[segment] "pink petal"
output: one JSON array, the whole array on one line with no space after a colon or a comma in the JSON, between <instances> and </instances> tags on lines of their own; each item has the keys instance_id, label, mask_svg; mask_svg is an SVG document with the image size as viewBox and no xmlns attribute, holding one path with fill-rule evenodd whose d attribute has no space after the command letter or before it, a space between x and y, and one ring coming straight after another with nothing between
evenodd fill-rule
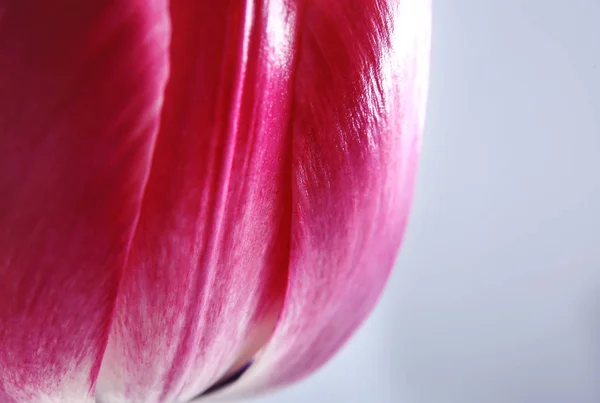
<instances>
[{"instance_id":1,"label":"pink petal","mask_svg":"<svg viewBox=\"0 0 600 403\"><path fill-rule=\"evenodd\" d=\"M256 352L270 336L279 313L287 279L290 233L290 199L291 139L289 135L291 52L287 39L290 34L279 15L272 16L268 1L217 0L213 1L183 0L171 2L172 33L171 54L171 77L167 88L160 132L139 223L119 295L115 321L96 391L101 401L161 402L186 401L197 395Z\"/></svg>"},{"instance_id":2,"label":"pink petal","mask_svg":"<svg viewBox=\"0 0 600 403\"><path fill-rule=\"evenodd\" d=\"M281 386L305 377L323 364L338 350L372 310L384 286L397 254L406 224L414 185L427 87L430 25L430 4L428 0L362 1L333 0L299 2L298 21L299 37L296 47L297 69L295 75L293 116L292 235L288 286L282 314L272 338L245 375L221 396L236 396Z\"/></svg>"},{"instance_id":3,"label":"pink petal","mask_svg":"<svg viewBox=\"0 0 600 403\"><path fill-rule=\"evenodd\" d=\"M139 210L141 194L148 174L151 153L156 134L161 97L166 78L168 26L162 1L130 0L109 1L101 0L0 0L0 402L93 402L93 388L106 344L118 284Z\"/></svg>"}]
</instances>

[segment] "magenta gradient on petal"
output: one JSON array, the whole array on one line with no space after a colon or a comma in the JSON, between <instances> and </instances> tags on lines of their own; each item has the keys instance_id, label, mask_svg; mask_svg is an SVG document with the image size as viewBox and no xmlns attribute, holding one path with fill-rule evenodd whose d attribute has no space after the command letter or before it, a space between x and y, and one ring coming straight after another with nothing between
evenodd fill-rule
<instances>
[{"instance_id":1,"label":"magenta gradient on petal","mask_svg":"<svg viewBox=\"0 0 600 403\"><path fill-rule=\"evenodd\" d=\"M336 1L300 2L295 49L296 64L291 135L293 139L292 152L292 230L288 284L282 313L273 336L241 379L219 395L226 397L250 395L286 385L305 377L325 363L347 340L371 311L380 295L396 258L406 225L414 187L424 115L428 78L430 27L430 2L425 0L373 0L357 2Z\"/></svg>"},{"instance_id":2,"label":"magenta gradient on petal","mask_svg":"<svg viewBox=\"0 0 600 403\"><path fill-rule=\"evenodd\" d=\"M224 1L218 2L189 0L171 3L172 36L170 53L171 73L161 119L161 126L137 231L118 297L115 320L97 391L103 401L124 399L149 402L189 400L216 382L245 355L250 358L270 335L279 313L287 279L290 227L290 137L286 135L290 110L290 58L270 30L268 10L261 2ZM283 54L277 60L270 48Z\"/></svg>"},{"instance_id":3,"label":"magenta gradient on petal","mask_svg":"<svg viewBox=\"0 0 600 403\"><path fill-rule=\"evenodd\" d=\"M0 0L0 403L54 402L147 403L179 403L253 395L289 384L311 374L337 352L369 314L379 298L399 249L408 217L415 180L427 92L431 14L430 0Z\"/></svg>"},{"instance_id":4,"label":"magenta gradient on petal","mask_svg":"<svg viewBox=\"0 0 600 403\"><path fill-rule=\"evenodd\" d=\"M149 170L150 158L157 131L161 98L166 80L168 37L159 28L168 23L163 2L135 0L60 0L0 0L0 398L2 402L24 403L57 401L71 403L92 401L94 386L106 344L119 281L140 207L140 198Z\"/></svg>"}]
</instances>

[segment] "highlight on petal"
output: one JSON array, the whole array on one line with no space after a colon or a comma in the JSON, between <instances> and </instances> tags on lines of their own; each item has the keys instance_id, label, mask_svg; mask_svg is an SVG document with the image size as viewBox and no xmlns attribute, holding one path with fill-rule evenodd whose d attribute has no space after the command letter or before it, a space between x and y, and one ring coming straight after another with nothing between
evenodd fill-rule
<instances>
[{"instance_id":1,"label":"highlight on petal","mask_svg":"<svg viewBox=\"0 0 600 403\"><path fill-rule=\"evenodd\" d=\"M227 389L216 393L215 398L253 394L288 384L306 376L322 365L338 350L372 310L383 288L396 257L406 224L414 185L427 90L430 34L430 4L428 0L369 0L358 2L332 0L299 2L297 29L292 124L292 219L288 285L282 313L272 337L243 376Z\"/></svg>"},{"instance_id":2,"label":"highlight on petal","mask_svg":"<svg viewBox=\"0 0 600 403\"><path fill-rule=\"evenodd\" d=\"M106 344L118 284L138 215L142 191L148 174L167 72L168 21L164 1L148 0L0 0L0 401L10 403L53 402L79 403L93 401L94 385Z\"/></svg>"},{"instance_id":3,"label":"highlight on petal","mask_svg":"<svg viewBox=\"0 0 600 403\"><path fill-rule=\"evenodd\" d=\"M286 286L290 238L291 200L291 138L289 134L293 59L289 42L293 34L292 16L280 13L273 15L275 1L216 0L212 1L182 0L171 2L172 38L170 48L170 75L152 167L135 236L119 293L115 317L97 388L98 400L104 402L185 402L200 394L244 365L268 339L279 315Z\"/></svg>"}]
</instances>

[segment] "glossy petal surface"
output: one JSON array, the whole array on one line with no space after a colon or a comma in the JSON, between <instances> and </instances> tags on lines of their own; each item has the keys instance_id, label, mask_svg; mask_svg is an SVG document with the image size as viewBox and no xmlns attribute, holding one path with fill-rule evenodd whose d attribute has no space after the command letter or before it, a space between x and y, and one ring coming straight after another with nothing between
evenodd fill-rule
<instances>
[{"instance_id":1,"label":"glossy petal surface","mask_svg":"<svg viewBox=\"0 0 600 403\"><path fill-rule=\"evenodd\" d=\"M171 71L154 159L137 231L120 291L114 325L98 385L98 398L104 402L158 402L187 401L200 393L253 355L271 334L285 290L290 233L290 200L291 138L287 136L291 101L291 56L284 21L271 17L271 2L228 0L209 1L184 0L171 2L172 38L170 51Z\"/></svg>"},{"instance_id":2,"label":"glossy petal surface","mask_svg":"<svg viewBox=\"0 0 600 403\"><path fill-rule=\"evenodd\" d=\"M320 366L336 352L371 311L382 290L397 255L407 220L414 185L423 121L428 75L430 23L430 5L428 0L372 0L357 2L333 0L329 1L298 1L296 57L292 125L292 234L290 252L288 285L282 314L272 338L248 371L220 396L234 396L279 387L304 377Z\"/></svg>"},{"instance_id":3,"label":"glossy petal surface","mask_svg":"<svg viewBox=\"0 0 600 403\"><path fill-rule=\"evenodd\" d=\"M105 1L101 0L0 0L0 401L9 403L52 402L78 403L92 401L94 383L106 344L117 288L138 214L141 194L149 171L150 157L157 130L160 104L167 73L168 20L163 2L134 0Z\"/></svg>"}]
</instances>

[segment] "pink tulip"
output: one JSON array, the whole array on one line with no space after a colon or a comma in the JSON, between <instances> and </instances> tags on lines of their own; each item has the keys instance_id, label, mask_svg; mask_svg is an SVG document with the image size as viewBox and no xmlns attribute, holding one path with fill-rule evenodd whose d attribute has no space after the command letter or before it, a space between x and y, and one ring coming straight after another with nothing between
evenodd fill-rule
<instances>
[{"instance_id":1,"label":"pink tulip","mask_svg":"<svg viewBox=\"0 0 600 403\"><path fill-rule=\"evenodd\" d=\"M238 380L216 392L202 397L241 397L277 388L303 378L325 363L345 342L373 309L393 266L405 228L414 185L427 88L430 21L430 0L0 0L0 403L60 403L189 402L230 378Z\"/></svg>"}]
</instances>

